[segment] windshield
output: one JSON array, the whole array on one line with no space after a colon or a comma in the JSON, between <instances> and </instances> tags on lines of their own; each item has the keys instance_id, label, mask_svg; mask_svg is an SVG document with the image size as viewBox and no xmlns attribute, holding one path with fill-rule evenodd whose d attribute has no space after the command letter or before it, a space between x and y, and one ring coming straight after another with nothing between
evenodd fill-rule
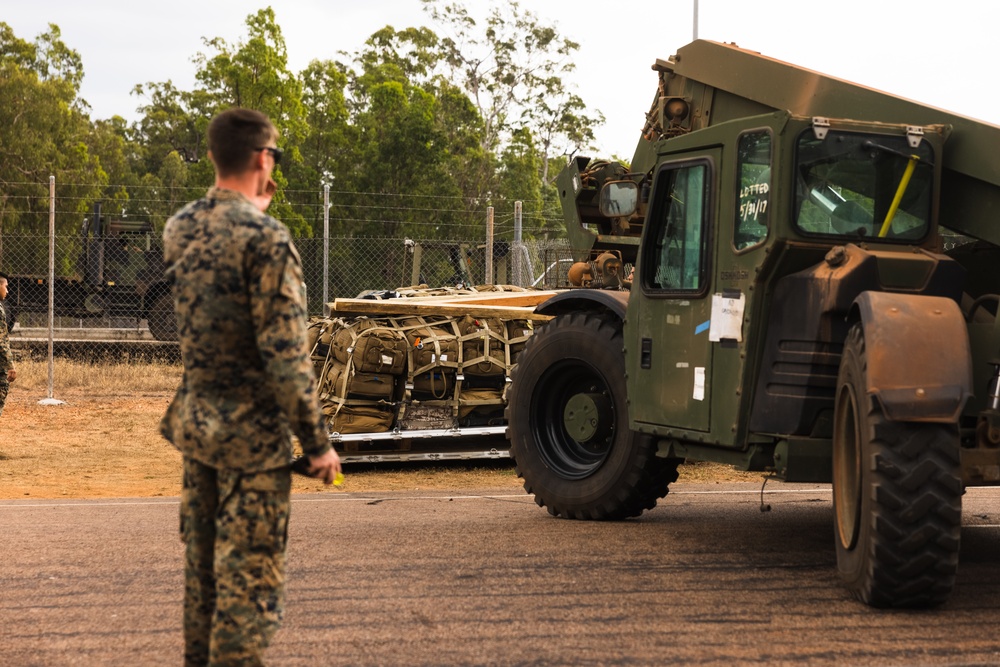
<instances>
[{"instance_id":1,"label":"windshield","mask_svg":"<svg viewBox=\"0 0 1000 667\"><path fill-rule=\"evenodd\" d=\"M798 138L796 162L796 225L804 233L810 235L845 237L854 240L918 240L926 236L930 223L933 177L932 149L925 140L916 148L911 148L906 137L829 131L822 141L809 129Z\"/></svg>"}]
</instances>

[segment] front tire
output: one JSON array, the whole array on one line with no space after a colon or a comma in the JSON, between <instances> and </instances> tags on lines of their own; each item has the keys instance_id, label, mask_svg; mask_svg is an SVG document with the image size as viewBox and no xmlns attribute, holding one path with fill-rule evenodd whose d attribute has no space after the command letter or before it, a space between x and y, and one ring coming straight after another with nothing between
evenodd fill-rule
<instances>
[{"instance_id":1,"label":"front tire","mask_svg":"<svg viewBox=\"0 0 1000 667\"><path fill-rule=\"evenodd\" d=\"M176 317L174 309L173 298L169 291L157 296L149 310L147 320L149 329L154 338L159 341L174 341L178 340Z\"/></svg>"},{"instance_id":2,"label":"front tire","mask_svg":"<svg viewBox=\"0 0 1000 667\"><path fill-rule=\"evenodd\" d=\"M508 436L517 474L524 479L524 489L553 515L576 519L620 519L636 516L656 505L657 500L667 494L669 484L676 480L678 460L657 457L655 439L629 430L621 324L616 320L587 312L559 316L530 337L518 358L507 408Z\"/></svg>"},{"instance_id":3,"label":"front tire","mask_svg":"<svg viewBox=\"0 0 1000 667\"><path fill-rule=\"evenodd\" d=\"M959 553L962 492L958 429L952 424L890 422L886 419L876 398L867 393L867 357L862 326L856 323L848 332L838 378L833 441L833 484L834 522L838 572L856 598L875 607L927 607L945 602L954 585Z\"/></svg>"}]
</instances>

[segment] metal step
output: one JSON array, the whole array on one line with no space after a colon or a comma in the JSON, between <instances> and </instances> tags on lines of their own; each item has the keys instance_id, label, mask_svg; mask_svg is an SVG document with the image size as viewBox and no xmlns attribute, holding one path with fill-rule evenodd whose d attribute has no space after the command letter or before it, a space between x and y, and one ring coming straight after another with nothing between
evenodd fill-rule
<instances>
[{"instance_id":1,"label":"metal step","mask_svg":"<svg viewBox=\"0 0 1000 667\"><path fill-rule=\"evenodd\" d=\"M391 450L406 441L410 447L393 451L378 449L368 451L341 451L343 447L337 447L343 463L414 461L460 460L509 458L509 450L503 447L491 447L485 450L481 445L477 446L475 440L481 438L503 436L507 426L485 426L457 428L413 430L396 430L378 433L330 434L330 444L375 445L384 444L387 450Z\"/></svg>"}]
</instances>

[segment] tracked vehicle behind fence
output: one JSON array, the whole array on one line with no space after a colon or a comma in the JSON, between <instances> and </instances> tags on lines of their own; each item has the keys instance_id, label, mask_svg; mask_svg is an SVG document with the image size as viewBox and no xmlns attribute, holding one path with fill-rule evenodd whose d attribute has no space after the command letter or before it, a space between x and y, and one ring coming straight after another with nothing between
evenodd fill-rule
<instances>
[{"instance_id":1,"label":"tracked vehicle behind fence","mask_svg":"<svg viewBox=\"0 0 1000 667\"><path fill-rule=\"evenodd\" d=\"M1000 158L1000 128L782 63L733 46L697 41L653 66L659 78L656 96L630 166L575 158L557 180L578 264L572 271L576 284L604 289L575 289L554 296L536 309L555 318L535 331L522 353L508 396L507 419L512 456L530 494L553 514L570 518L615 519L638 515L665 495L684 458L729 463L746 470L767 471L786 481L832 482L838 572L854 596L874 606L926 606L944 602L954 585L961 532L961 499L965 485L1000 485L1000 270Z\"/></svg>"},{"instance_id":2,"label":"tracked vehicle behind fence","mask_svg":"<svg viewBox=\"0 0 1000 667\"><path fill-rule=\"evenodd\" d=\"M130 220L109 220L102 217L100 204L96 204L92 215L82 221L73 276L56 276L52 286L54 315L93 320L99 318L129 318L137 323L146 319L151 336L160 341L175 341L177 337L170 286L165 277L160 239L149 222ZM8 299L11 321L15 314L48 313L50 307L48 275L15 273L10 278Z\"/></svg>"}]
</instances>

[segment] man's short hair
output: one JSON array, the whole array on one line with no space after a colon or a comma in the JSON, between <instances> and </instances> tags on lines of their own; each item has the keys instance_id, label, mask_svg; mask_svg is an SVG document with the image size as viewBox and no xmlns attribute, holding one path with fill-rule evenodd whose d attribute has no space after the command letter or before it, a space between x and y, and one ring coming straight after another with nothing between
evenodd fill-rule
<instances>
[{"instance_id":1,"label":"man's short hair","mask_svg":"<svg viewBox=\"0 0 1000 667\"><path fill-rule=\"evenodd\" d=\"M248 169L253 154L259 149L270 145L277 137L277 130L266 115L258 111L241 108L233 108L219 114L212 119L208 128L208 145L216 171L219 176L226 177L241 173Z\"/></svg>"},{"instance_id":2,"label":"man's short hair","mask_svg":"<svg viewBox=\"0 0 1000 667\"><path fill-rule=\"evenodd\" d=\"M0 279L5 280L9 280L9 276L5 273L4 272L0 272Z\"/></svg>"}]
</instances>

